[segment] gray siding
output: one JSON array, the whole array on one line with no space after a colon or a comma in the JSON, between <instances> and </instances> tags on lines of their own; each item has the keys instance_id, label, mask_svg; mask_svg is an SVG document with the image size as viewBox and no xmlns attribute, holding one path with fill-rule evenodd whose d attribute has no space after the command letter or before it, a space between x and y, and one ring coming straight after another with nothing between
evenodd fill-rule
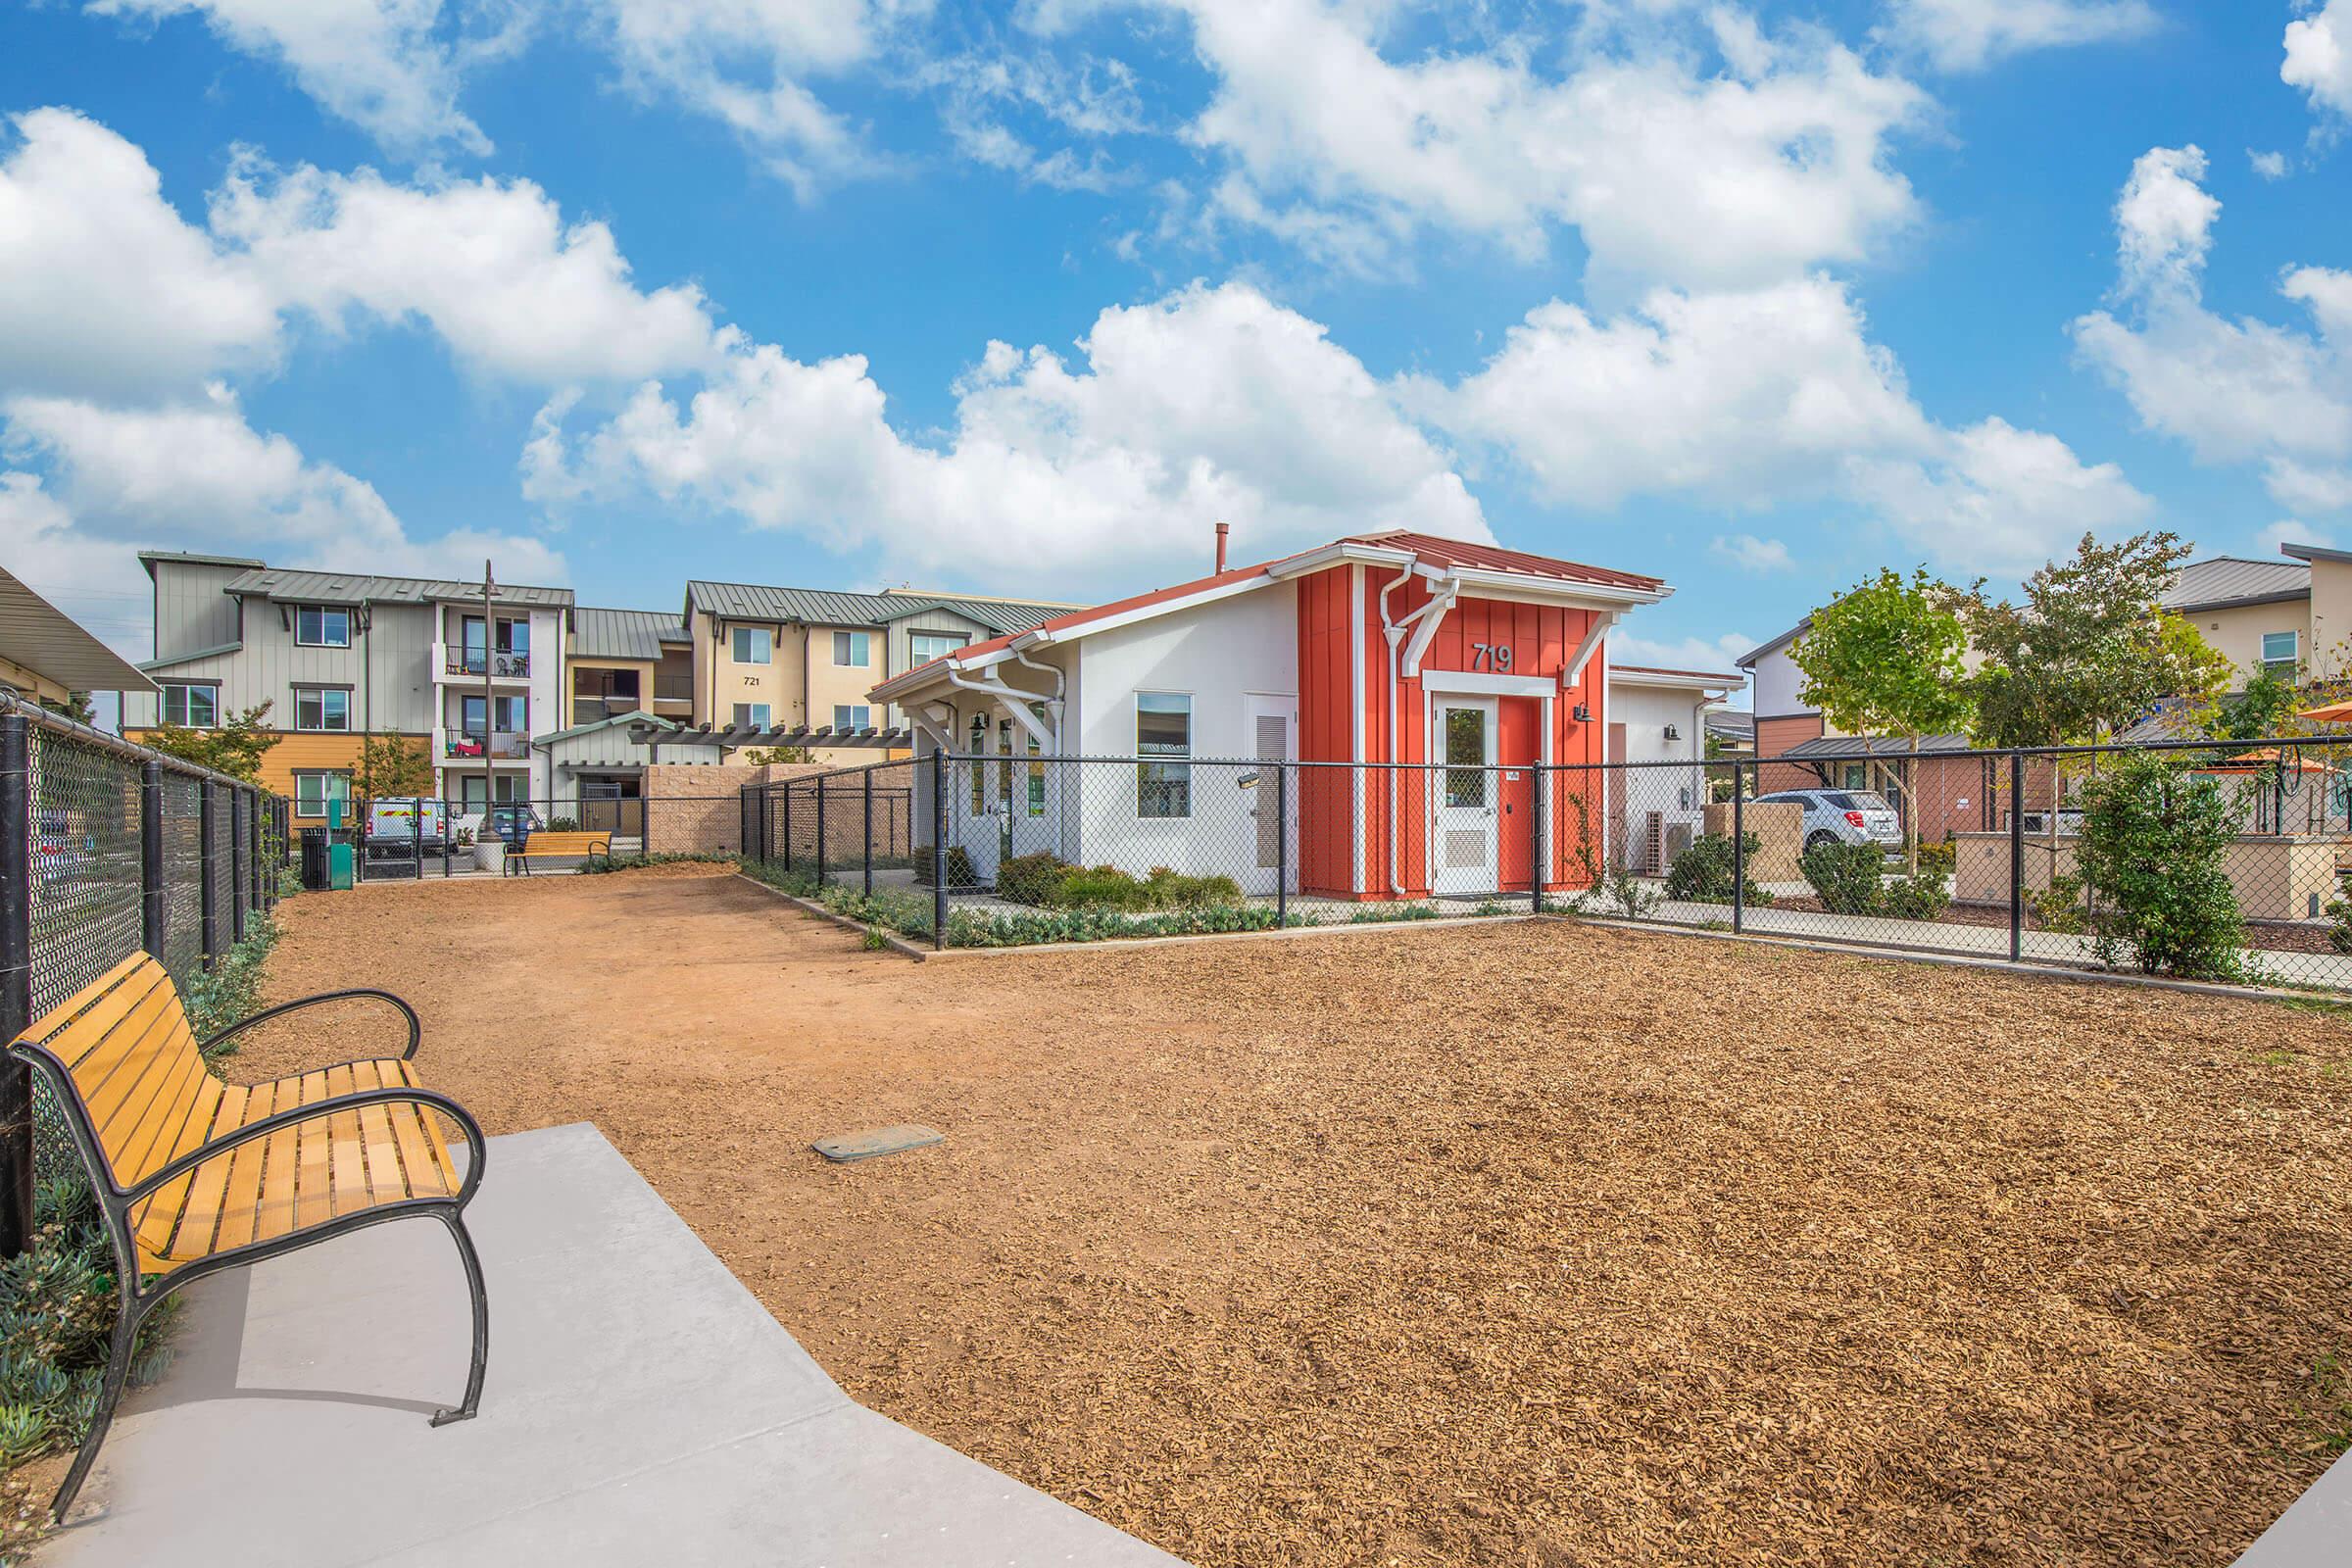
<instances>
[{"instance_id":1,"label":"gray siding","mask_svg":"<svg viewBox=\"0 0 2352 1568\"><path fill-rule=\"evenodd\" d=\"M911 634L918 632L957 634L960 643L983 641L997 634L980 624L943 608L930 608L886 625L886 656L884 669L875 673L875 683L904 672L915 665L911 650ZM905 724L905 712L895 705L888 706L887 716L874 714L878 723Z\"/></svg>"}]
</instances>

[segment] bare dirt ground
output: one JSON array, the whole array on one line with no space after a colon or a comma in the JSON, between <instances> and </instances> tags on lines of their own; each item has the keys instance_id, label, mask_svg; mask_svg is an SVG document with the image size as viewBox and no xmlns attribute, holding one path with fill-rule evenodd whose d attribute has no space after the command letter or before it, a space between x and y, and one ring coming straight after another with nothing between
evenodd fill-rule
<instances>
[{"instance_id":1,"label":"bare dirt ground","mask_svg":"<svg viewBox=\"0 0 2352 1568\"><path fill-rule=\"evenodd\" d=\"M472 1105L491 1133L592 1119L855 1396L1200 1564L2225 1564L2326 1467L2315 1362L2352 1343L2352 1028L2320 1011L1545 922L907 963L798 913L755 885L680 867L607 876L370 888L289 903L271 996L372 983L411 996L424 1015L423 1077ZM806 1147L816 1136L906 1119L944 1128L945 1146L858 1167L826 1167ZM361 1047L352 1021L258 1041L229 1070L260 1078Z\"/></svg>"}]
</instances>

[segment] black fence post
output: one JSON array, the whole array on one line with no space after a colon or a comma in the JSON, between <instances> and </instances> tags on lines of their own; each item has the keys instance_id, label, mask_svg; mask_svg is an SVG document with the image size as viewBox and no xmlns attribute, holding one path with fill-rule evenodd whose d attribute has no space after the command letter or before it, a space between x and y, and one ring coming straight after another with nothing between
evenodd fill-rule
<instances>
[{"instance_id":1,"label":"black fence post","mask_svg":"<svg viewBox=\"0 0 2352 1568\"><path fill-rule=\"evenodd\" d=\"M1743 930L1745 907L1745 868L1746 860L1743 807L1744 790L1742 777L1743 765L1735 760L1733 774L1733 814L1734 869L1732 896L1732 928L1735 934Z\"/></svg>"},{"instance_id":2,"label":"black fence post","mask_svg":"<svg viewBox=\"0 0 2352 1568\"><path fill-rule=\"evenodd\" d=\"M1288 911L1288 885L1290 878L1290 771L1293 764L1278 760L1274 765L1276 789L1275 804L1277 822L1277 883L1276 894L1278 929L1287 927Z\"/></svg>"},{"instance_id":3,"label":"black fence post","mask_svg":"<svg viewBox=\"0 0 2352 1568\"><path fill-rule=\"evenodd\" d=\"M789 779L783 783L783 811L782 815L783 860L784 870L789 873L792 863L792 840L791 823L792 802L792 785Z\"/></svg>"},{"instance_id":4,"label":"black fence post","mask_svg":"<svg viewBox=\"0 0 2352 1568\"><path fill-rule=\"evenodd\" d=\"M815 811L816 815L814 835L816 884L820 891L826 880L826 837L827 815L825 775L819 773L815 785Z\"/></svg>"},{"instance_id":5,"label":"black fence post","mask_svg":"<svg viewBox=\"0 0 2352 1568\"><path fill-rule=\"evenodd\" d=\"M244 877L246 825L239 799L240 790L232 786L228 795L230 841L230 930L232 943L242 940L245 933L246 892Z\"/></svg>"},{"instance_id":6,"label":"black fence post","mask_svg":"<svg viewBox=\"0 0 2352 1568\"><path fill-rule=\"evenodd\" d=\"M1530 827L1531 911L1541 915L1546 908L1545 895L1549 869L1546 854L1546 766L1539 760L1532 769Z\"/></svg>"},{"instance_id":7,"label":"black fence post","mask_svg":"<svg viewBox=\"0 0 2352 1568\"><path fill-rule=\"evenodd\" d=\"M863 894L870 899L873 888L873 769L870 765L862 772L862 834L864 843L863 856Z\"/></svg>"},{"instance_id":8,"label":"black fence post","mask_svg":"<svg viewBox=\"0 0 2352 1568\"><path fill-rule=\"evenodd\" d=\"M2009 956L2012 962L2022 959L2024 849L2023 812L2024 759L2022 752L2012 751L2010 758L2010 842Z\"/></svg>"},{"instance_id":9,"label":"black fence post","mask_svg":"<svg viewBox=\"0 0 2352 1568\"><path fill-rule=\"evenodd\" d=\"M217 804L218 787L212 778L206 777L199 782L199 837L201 952L204 969L212 970L220 946L219 939L219 902L216 891L215 865L219 850L219 827Z\"/></svg>"},{"instance_id":10,"label":"black fence post","mask_svg":"<svg viewBox=\"0 0 2352 1568\"><path fill-rule=\"evenodd\" d=\"M245 866L245 884L247 888L247 910L257 914L262 910L260 869L263 854L262 796L257 788L244 791L243 816L246 824L247 852Z\"/></svg>"},{"instance_id":11,"label":"black fence post","mask_svg":"<svg viewBox=\"0 0 2352 1568\"><path fill-rule=\"evenodd\" d=\"M654 852L651 830L653 796L641 794L639 805L640 821L639 825L640 855L649 858Z\"/></svg>"},{"instance_id":12,"label":"black fence post","mask_svg":"<svg viewBox=\"0 0 2352 1568\"><path fill-rule=\"evenodd\" d=\"M166 956L166 900L165 896L162 816L164 781L161 763L152 760L142 763L140 812L142 948L160 961Z\"/></svg>"},{"instance_id":13,"label":"black fence post","mask_svg":"<svg viewBox=\"0 0 2352 1568\"><path fill-rule=\"evenodd\" d=\"M24 713L12 713L0 718L0 1039L15 1039L31 1023L32 797L30 722ZM14 1256L24 1250L32 1232L31 1081L28 1066L11 1056L0 1058L0 1256Z\"/></svg>"},{"instance_id":14,"label":"black fence post","mask_svg":"<svg viewBox=\"0 0 2352 1568\"><path fill-rule=\"evenodd\" d=\"M948 858L946 842L948 770L945 750L935 749L933 753L931 809L933 837L934 950L944 950L946 944L948 909Z\"/></svg>"}]
</instances>

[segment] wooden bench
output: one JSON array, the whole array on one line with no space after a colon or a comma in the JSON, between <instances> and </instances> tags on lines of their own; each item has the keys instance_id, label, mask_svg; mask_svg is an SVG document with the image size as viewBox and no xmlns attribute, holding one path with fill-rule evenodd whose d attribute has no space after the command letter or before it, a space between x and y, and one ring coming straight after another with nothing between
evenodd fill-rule
<instances>
[{"instance_id":1,"label":"wooden bench","mask_svg":"<svg viewBox=\"0 0 2352 1568\"><path fill-rule=\"evenodd\" d=\"M585 858L591 859L600 853L611 863L612 831L557 831L541 829L529 831L522 849L510 852L506 858L507 874L529 874L531 859L535 858Z\"/></svg>"},{"instance_id":2,"label":"wooden bench","mask_svg":"<svg viewBox=\"0 0 2352 1568\"><path fill-rule=\"evenodd\" d=\"M172 980L152 956L129 956L31 1025L9 1049L45 1078L89 1174L119 1266L118 1315L107 1371L88 1434L52 1505L61 1522L96 1455L122 1391L140 1324L170 1295L195 1279L314 1245L366 1226L425 1214L448 1225L466 1272L473 1311L472 1360L463 1401L432 1416L435 1427L476 1414L487 1354L487 1306L481 1267L462 1212L480 1183L486 1157L479 1125L457 1102L419 1087L410 1064L421 1038L417 1015L403 1000L376 989L339 991L269 1007L199 1043ZM257 1023L319 1004L356 998L386 1002L408 1022L408 1046L399 1057L357 1060L251 1087L227 1084L208 1069L205 1053ZM436 1112L462 1129L470 1156L461 1177L443 1139Z\"/></svg>"}]
</instances>

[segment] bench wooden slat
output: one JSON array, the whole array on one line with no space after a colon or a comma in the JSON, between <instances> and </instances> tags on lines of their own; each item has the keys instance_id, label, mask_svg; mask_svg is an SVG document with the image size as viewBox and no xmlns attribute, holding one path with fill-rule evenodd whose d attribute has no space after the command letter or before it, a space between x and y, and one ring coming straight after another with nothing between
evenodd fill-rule
<instances>
[{"instance_id":1,"label":"bench wooden slat","mask_svg":"<svg viewBox=\"0 0 2352 1568\"><path fill-rule=\"evenodd\" d=\"M170 974L148 955L124 959L34 1024L19 1043L39 1048L65 1072L70 1107L91 1130L108 1177L122 1190L217 1139L275 1114L358 1092L417 1086L409 1064L396 1059L362 1061L246 1088L224 1084L204 1060ZM142 1271L162 1272L221 1250L267 1242L337 1217L416 1198L454 1197L461 1186L435 1116L413 1104L391 1103L324 1113L205 1160L135 1206L127 1216Z\"/></svg>"},{"instance_id":2,"label":"bench wooden slat","mask_svg":"<svg viewBox=\"0 0 2352 1568\"><path fill-rule=\"evenodd\" d=\"M514 853L528 858L532 856L580 856L595 852L610 854L612 834L609 831L561 831L537 830L528 834L522 849Z\"/></svg>"}]
</instances>

